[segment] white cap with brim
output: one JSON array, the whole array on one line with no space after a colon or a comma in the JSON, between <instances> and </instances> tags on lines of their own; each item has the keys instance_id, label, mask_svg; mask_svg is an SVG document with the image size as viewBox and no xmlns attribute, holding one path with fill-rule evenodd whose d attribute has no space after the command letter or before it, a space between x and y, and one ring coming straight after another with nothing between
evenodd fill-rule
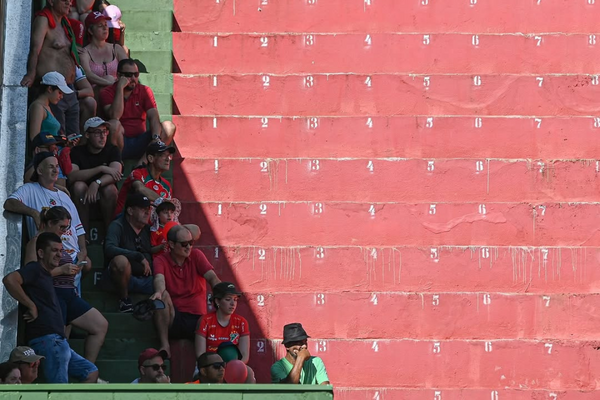
<instances>
[{"instance_id":1,"label":"white cap with brim","mask_svg":"<svg viewBox=\"0 0 600 400\"><path fill-rule=\"evenodd\" d=\"M103 14L110 18L111 19L107 24L109 28L114 28L119 29L120 27L119 21L121 20L122 14L120 9L115 5L109 5L104 9Z\"/></svg>"},{"instance_id":2,"label":"white cap with brim","mask_svg":"<svg viewBox=\"0 0 600 400\"><path fill-rule=\"evenodd\" d=\"M42 78L41 84L51 86L56 86L65 94L69 94L74 93L72 89L68 87L65 79L63 75L58 72L54 71L46 73Z\"/></svg>"},{"instance_id":3,"label":"white cap with brim","mask_svg":"<svg viewBox=\"0 0 600 400\"><path fill-rule=\"evenodd\" d=\"M84 133L85 131L86 133L89 128L96 128L100 126L104 125L108 126L110 124L108 122L99 117L92 117L87 120L84 125Z\"/></svg>"}]
</instances>

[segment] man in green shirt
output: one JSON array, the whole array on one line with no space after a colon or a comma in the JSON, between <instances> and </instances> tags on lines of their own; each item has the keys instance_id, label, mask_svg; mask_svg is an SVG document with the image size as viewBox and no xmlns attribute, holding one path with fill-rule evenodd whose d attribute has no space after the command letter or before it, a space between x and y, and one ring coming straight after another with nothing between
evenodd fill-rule
<instances>
[{"instance_id":1,"label":"man in green shirt","mask_svg":"<svg viewBox=\"0 0 600 400\"><path fill-rule=\"evenodd\" d=\"M273 383L310 384L330 385L325 366L321 358L311 356L307 348L307 340L309 337L300 323L292 323L284 326L282 343L286 348L286 356L282 359L276 362L271 368L271 378Z\"/></svg>"}]
</instances>

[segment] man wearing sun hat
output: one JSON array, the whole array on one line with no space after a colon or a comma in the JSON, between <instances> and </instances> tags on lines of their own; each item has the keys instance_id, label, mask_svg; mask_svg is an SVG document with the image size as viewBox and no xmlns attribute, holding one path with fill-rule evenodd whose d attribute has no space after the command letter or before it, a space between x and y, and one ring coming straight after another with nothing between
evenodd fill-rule
<instances>
[{"instance_id":1,"label":"man wearing sun hat","mask_svg":"<svg viewBox=\"0 0 600 400\"><path fill-rule=\"evenodd\" d=\"M273 383L310 384L317 384L326 385L330 384L327 374L325 366L321 358L317 357L311 356L307 348L307 340L309 337L300 323L291 323L284 326L283 333L283 344L286 349L286 356L274 364L271 368L271 378Z\"/></svg>"}]
</instances>

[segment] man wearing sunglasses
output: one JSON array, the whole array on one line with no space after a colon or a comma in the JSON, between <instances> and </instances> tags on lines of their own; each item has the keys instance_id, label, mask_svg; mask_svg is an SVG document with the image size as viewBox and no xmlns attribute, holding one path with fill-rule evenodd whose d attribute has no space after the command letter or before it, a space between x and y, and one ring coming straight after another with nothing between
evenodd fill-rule
<instances>
[{"instance_id":1,"label":"man wearing sunglasses","mask_svg":"<svg viewBox=\"0 0 600 400\"><path fill-rule=\"evenodd\" d=\"M167 356L165 352L151 348L147 348L141 353L138 359L138 366L140 377L131 382L132 384L147 383L170 383L170 379L166 374L166 369L165 360Z\"/></svg>"},{"instance_id":2,"label":"man wearing sunglasses","mask_svg":"<svg viewBox=\"0 0 600 400\"><path fill-rule=\"evenodd\" d=\"M112 136L110 141L122 150L122 159L140 159L144 154L147 145L152 141L162 141L168 145L172 142L176 127L171 121L165 121L161 123L155 99L152 91L149 87L139 83L139 71L135 62L131 59L124 59L119 62L117 69L117 82L103 89L100 94L100 101L102 109L110 120Z\"/></svg>"},{"instance_id":3,"label":"man wearing sunglasses","mask_svg":"<svg viewBox=\"0 0 600 400\"><path fill-rule=\"evenodd\" d=\"M161 344L161 349L166 351L170 355L169 339L186 339L194 341L196 328L200 317L207 313L207 299L206 282L210 284L211 288L220 282L212 266L208 261L205 255L198 249L193 248L193 234L186 226L179 225L171 228L166 236L171 252L159 255L154 261L154 293L150 299L161 299L165 304L165 309L156 311L154 317Z\"/></svg>"},{"instance_id":4,"label":"man wearing sunglasses","mask_svg":"<svg viewBox=\"0 0 600 400\"><path fill-rule=\"evenodd\" d=\"M68 177L71 187L72 197L82 222L85 229L89 231L89 210L91 206L97 204L100 209L106 229L112 221L114 212L116 207L118 191L116 183L120 181L122 176L122 166L120 152L117 147L107 142L109 123L98 117L94 117L87 120L84 125L86 144L82 146L76 146L71 150L70 155L72 166L72 170Z\"/></svg>"},{"instance_id":5,"label":"man wearing sunglasses","mask_svg":"<svg viewBox=\"0 0 600 400\"><path fill-rule=\"evenodd\" d=\"M197 362L198 372L199 370L198 380L192 383L196 384L213 383L224 383L224 375L226 363L223 360L220 355L214 352L206 352L198 357Z\"/></svg>"}]
</instances>

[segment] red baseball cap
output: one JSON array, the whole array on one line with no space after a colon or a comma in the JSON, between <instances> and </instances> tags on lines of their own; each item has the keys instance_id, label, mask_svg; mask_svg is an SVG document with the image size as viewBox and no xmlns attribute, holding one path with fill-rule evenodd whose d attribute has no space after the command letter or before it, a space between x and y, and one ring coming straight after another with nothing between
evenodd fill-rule
<instances>
[{"instance_id":1,"label":"red baseball cap","mask_svg":"<svg viewBox=\"0 0 600 400\"><path fill-rule=\"evenodd\" d=\"M144 362L155 357L159 356L163 358L163 359L167 359L168 355L166 351L162 350L157 350L153 348L147 348L139 355L138 362L138 367L142 366Z\"/></svg>"},{"instance_id":2,"label":"red baseball cap","mask_svg":"<svg viewBox=\"0 0 600 400\"><path fill-rule=\"evenodd\" d=\"M106 16L100 12L94 11L96 12L92 12L86 17L85 22L86 29L90 27L90 26L98 23L101 21L110 21L111 19L110 17Z\"/></svg>"}]
</instances>

